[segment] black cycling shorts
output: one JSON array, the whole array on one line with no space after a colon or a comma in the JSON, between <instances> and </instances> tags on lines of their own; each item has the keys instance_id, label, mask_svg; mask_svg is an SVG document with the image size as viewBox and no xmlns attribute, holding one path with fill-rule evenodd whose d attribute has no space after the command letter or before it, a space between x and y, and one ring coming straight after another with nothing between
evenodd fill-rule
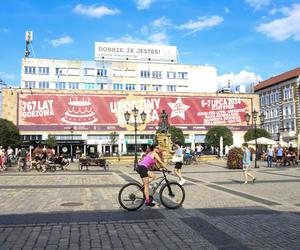
<instances>
[{"instance_id":1,"label":"black cycling shorts","mask_svg":"<svg viewBox=\"0 0 300 250\"><path fill-rule=\"evenodd\" d=\"M181 169L183 164L182 162L176 162L175 165L175 169Z\"/></svg>"},{"instance_id":2,"label":"black cycling shorts","mask_svg":"<svg viewBox=\"0 0 300 250\"><path fill-rule=\"evenodd\" d=\"M137 172L140 176L142 178L148 177L148 170L145 166L139 165L138 165L136 169Z\"/></svg>"}]
</instances>

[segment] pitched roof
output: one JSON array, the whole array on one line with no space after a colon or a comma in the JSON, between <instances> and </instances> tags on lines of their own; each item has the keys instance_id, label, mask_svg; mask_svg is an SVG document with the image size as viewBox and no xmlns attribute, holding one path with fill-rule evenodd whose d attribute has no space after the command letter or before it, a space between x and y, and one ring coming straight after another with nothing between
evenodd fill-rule
<instances>
[{"instance_id":1,"label":"pitched roof","mask_svg":"<svg viewBox=\"0 0 300 250\"><path fill-rule=\"evenodd\" d=\"M257 91L271 86L290 79L298 77L300 74L300 67L294 69L281 74L270 78L264 81L259 82L254 88L254 91Z\"/></svg>"}]
</instances>

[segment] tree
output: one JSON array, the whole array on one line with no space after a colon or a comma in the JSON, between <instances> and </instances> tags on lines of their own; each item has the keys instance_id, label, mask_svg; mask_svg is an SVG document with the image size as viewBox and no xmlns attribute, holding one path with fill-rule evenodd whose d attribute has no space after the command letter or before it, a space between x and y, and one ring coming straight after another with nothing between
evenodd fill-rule
<instances>
[{"instance_id":1,"label":"tree","mask_svg":"<svg viewBox=\"0 0 300 250\"><path fill-rule=\"evenodd\" d=\"M185 139L182 129L178 128L174 126L170 126L168 131L171 135L171 140L174 144L177 141L182 145L186 144L185 143Z\"/></svg>"},{"instance_id":2,"label":"tree","mask_svg":"<svg viewBox=\"0 0 300 250\"><path fill-rule=\"evenodd\" d=\"M224 146L228 145L229 146L233 144L233 135L231 131L231 130L224 126L215 126L211 128L210 128L206 134L205 141L205 142L208 146L219 147L220 143L220 138L222 135L223 139L223 144Z\"/></svg>"},{"instance_id":3,"label":"tree","mask_svg":"<svg viewBox=\"0 0 300 250\"><path fill-rule=\"evenodd\" d=\"M273 138L271 136L270 133L263 129L259 128L257 128L256 131L256 138L265 137L271 139ZM244 138L244 139L246 142L251 140L255 139L255 130L256 129L252 128L250 129L245 133Z\"/></svg>"},{"instance_id":4,"label":"tree","mask_svg":"<svg viewBox=\"0 0 300 250\"><path fill-rule=\"evenodd\" d=\"M48 137L45 142L47 148L55 148L57 146L57 142L55 137L54 135L50 135L49 133Z\"/></svg>"},{"instance_id":5,"label":"tree","mask_svg":"<svg viewBox=\"0 0 300 250\"><path fill-rule=\"evenodd\" d=\"M20 147L21 143L20 137L19 130L12 122L5 119L0 118L0 145L5 147L10 146L14 148L19 147Z\"/></svg>"}]
</instances>

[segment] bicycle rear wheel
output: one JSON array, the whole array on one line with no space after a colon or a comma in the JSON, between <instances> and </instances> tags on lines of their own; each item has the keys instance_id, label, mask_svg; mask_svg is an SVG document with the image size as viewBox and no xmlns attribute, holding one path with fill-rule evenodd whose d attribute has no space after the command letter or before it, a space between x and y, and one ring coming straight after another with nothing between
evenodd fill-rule
<instances>
[{"instance_id":1,"label":"bicycle rear wheel","mask_svg":"<svg viewBox=\"0 0 300 250\"><path fill-rule=\"evenodd\" d=\"M167 183L164 184L160 190L160 194L159 192L161 202L165 207L171 209L175 209L181 206L183 203L185 199L185 193L184 189L181 185L176 182L169 182L169 187Z\"/></svg>"},{"instance_id":2,"label":"bicycle rear wheel","mask_svg":"<svg viewBox=\"0 0 300 250\"><path fill-rule=\"evenodd\" d=\"M129 183L124 186L123 186L119 192L118 199L120 205L125 209L129 211L134 211L142 207L145 201L145 198L142 185L141 185L137 183Z\"/></svg>"}]
</instances>

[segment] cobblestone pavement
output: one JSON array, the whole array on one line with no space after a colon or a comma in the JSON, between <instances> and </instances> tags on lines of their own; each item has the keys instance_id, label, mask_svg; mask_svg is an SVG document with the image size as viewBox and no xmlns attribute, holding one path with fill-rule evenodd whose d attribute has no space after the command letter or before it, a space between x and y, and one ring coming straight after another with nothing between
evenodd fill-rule
<instances>
[{"instance_id":1,"label":"cobblestone pavement","mask_svg":"<svg viewBox=\"0 0 300 250\"><path fill-rule=\"evenodd\" d=\"M243 184L243 176L241 170L228 170L225 166L225 161L210 161L184 166L183 172L187 181L185 185L186 198L182 208L170 211L159 204L154 208L143 207L136 212L128 212L120 208L117 199L120 188L131 180L139 180L139 176L126 164L111 165L109 173L94 167L87 171L78 171L77 163L73 164L68 171L57 171L53 173L25 172L17 172L13 167L6 172L0 173L0 249L300 249L300 167L289 167L267 168L260 163L261 167L253 171L257 178L257 183ZM176 180L174 176L170 178Z\"/></svg>"}]
</instances>

